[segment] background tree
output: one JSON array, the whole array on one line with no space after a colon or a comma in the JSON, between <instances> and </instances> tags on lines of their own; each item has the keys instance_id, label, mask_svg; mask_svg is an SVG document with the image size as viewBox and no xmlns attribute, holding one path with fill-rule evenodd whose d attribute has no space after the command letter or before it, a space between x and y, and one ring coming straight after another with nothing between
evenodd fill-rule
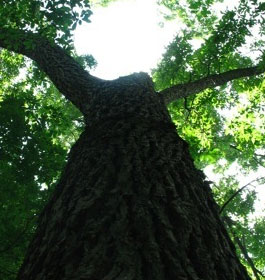
<instances>
[{"instance_id":1,"label":"background tree","mask_svg":"<svg viewBox=\"0 0 265 280\"><path fill-rule=\"evenodd\" d=\"M51 189L40 191L40 188L53 184L57 179L64 162L68 144L77 139L78 133L83 127L80 113L66 101L60 97L56 90L42 73L38 71L35 65L30 65L21 57L3 50L0 55L3 56L1 107L3 111L1 126L1 179L5 180L3 186L2 219L10 221L0 228L7 239L3 238L1 268L3 279L12 279L11 275L21 261L27 240L34 229L35 218ZM247 116L237 119L236 128L243 124L244 137L241 132L226 138L223 124L217 110L222 103L221 109L235 101L240 90L233 91L234 101L225 91L208 90L196 95L195 98L189 95L217 85L222 86L227 82L235 78L255 75L263 72L261 56L255 61L239 56L232 57L246 35L243 27L250 28L252 23L242 23L237 19L235 26L243 28L242 34L237 30L232 30L229 37L225 36L219 45L223 56L221 62L215 57L217 50L210 51L217 44L209 39L199 50L192 51L189 41L198 33L185 31L175 44L175 52L182 59L186 57L186 63L175 63L182 71L177 69L170 71L171 63L178 59L171 55L164 65L167 69L160 66L154 75L156 84L168 103L176 98L185 97L184 101L180 100L171 107L171 113L178 124L178 129L183 137L189 141L192 154L199 166L218 161L219 159L231 156L230 148L238 152L238 143L250 145L251 139L256 139L252 145L254 150L252 154L247 149L240 151L242 163L253 168L254 163L248 164L254 153L263 149L260 127L245 130ZM86 2L63 1L62 3L43 2L5 1L1 13L1 46L33 57L37 36L24 38L26 33L18 31L27 29L34 33L38 33L65 48L65 53L72 52L70 26L73 30L81 19L87 20L90 13L89 7ZM256 103L256 110L259 114L262 101L262 79L255 79L238 83L241 89L252 89L252 104ZM205 39L211 34L218 33L218 29L209 29L215 25L212 21L200 36ZM27 66L29 70L23 81L17 81L18 69ZM90 67L95 62L88 56L76 60L83 65L86 61ZM262 11L262 5L257 4L252 12L259 16ZM74 10L78 5L86 5L81 14ZM180 83L182 84L170 91L162 89ZM178 45L191 50L183 53L179 52ZM58 84L56 77L48 72L48 76ZM255 24L262 20L251 15L251 19L255 18ZM226 35L229 26L222 27ZM193 120L183 125L183 119ZM230 162L240 156L235 153ZM168 85L161 85L160 81L165 82L170 81ZM237 45L232 45L235 39L239 39ZM237 71L227 71L237 68L245 68ZM247 112L253 112L253 104ZM214 75L225 72L227 75ZM170 75L175 74L175 81ZM200 14L195 8L196 16ZM259 160L263 160L261 156L257 156ZM201 1L199 7L204 7ZM222 19L217 21L222 25ZM140 85L140 80L134 76ZM137 207L142 210L141 204ZM262 47L262 42L257 46ZM203 127L203 133L199 130ZM165 77L160 76L163 72Z\"/></svg>"}]
</instances>

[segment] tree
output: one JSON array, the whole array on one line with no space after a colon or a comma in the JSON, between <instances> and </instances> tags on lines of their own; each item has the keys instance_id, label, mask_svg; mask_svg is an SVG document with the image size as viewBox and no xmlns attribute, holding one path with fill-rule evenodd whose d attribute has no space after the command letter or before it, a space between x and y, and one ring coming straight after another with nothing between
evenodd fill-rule
<instances>
[{"instance_id":1,"label":"tree","mask_svg":"<svg viewBox=\"0 0 265 280\"><path fill-rule=\"evenodd\" d=\"M63 7L48 0L44 7L26 2L10 2L3 11L3 16L16 9L24 12L19 14L26 21L3 17L0 27L0 46L31 58L50 79L60 92L78 108L84 117L86 127L72 148L65 168L52 196L40 216L38 226L17 279L191 279L250 279L237 257L234 248L218 214L219 210L213 199L209 185L200 171L195 168L188 150L188 145L177 134L166 107L170 102L221 85L238 78L256 76L264 72L262 65L251 65L208 75L164 89L157 93L150 77L143 73L135 74L112 81L101 80L87 73L77 60L71 57L69 45L71 33L64 32L72 25L73 29L79 20L74 12L70 18L66 16L74 9L73 1L63 1ZM88 20L89 10L80 16ZM54 95L54 87L47 92ZM26 131L27 123L22 130ZM30 142L30 135L26 140ZM53 172L57 173L57 166ZM30 21L33 25L28 27Z\"/></svg>"},{"instance_id":2,"label":"tree","mask_svg":"<svg viewBox=\"0 0 265 280\"><path fill-rule=\"evenodd\" d=\"M223 179L212 184L215 198L221 207L230 201L221 214L227 222L226 216L233 220L231 237L237 244L238 237L246 250L242 250L242 246L236 246L241 259L255 279L264 276L265 259L258 248L264 248L264 238L260 238L260 231L263 227L262 218L254 218L253 214L255 210L254 204L256 200L256 187L249 185L250 178L240 183L235 178L235 174L228 176L227 169L232 165L242 177L257 170L261 175L264 171L264 106L264 78L256 76L252 78L235 80L226 86L206 90L195 95L178 100L169 106L170 113L178 127L178 132L189 144L192 156L195 160L196 165L202 168L210 164L219 177L223 173ZM179 16L185 24L183 29L167 48L162 60L153 74L157 89L161 90L172 85L196 80L199 78L237 68L248 67L257 64L261 64L264 59L264 5L256 1L247 2L243 1L234 2L226 8L213 1L186 1L185 5L181 2L164 0L160 2L169 8L168 18ZM247 257L244 251L248 252L255 264ZM248 185L242 192L238 192L243 185ZM256 178L262 185L262 180L256 174ZM229 201L234 194L238 194L233 199ZM230 232L232 227L226 223Z\"/></svg>"}]
</instances>

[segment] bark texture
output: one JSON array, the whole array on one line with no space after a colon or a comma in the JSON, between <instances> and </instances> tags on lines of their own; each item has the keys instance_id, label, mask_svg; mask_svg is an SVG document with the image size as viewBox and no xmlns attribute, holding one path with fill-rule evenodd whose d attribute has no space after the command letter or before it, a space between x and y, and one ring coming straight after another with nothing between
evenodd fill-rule
<instances>
[{"instance_id":1,"label":"bark texture","mask_svg":"<svg viewBox=\"0 0 265 280\"><path fill-rule=\"evenodd\" d=\"M9 50L25 55L35 61L38 65L40 69L44 71L60 92L69 100L85 115L88 109L87 106L92 95L99 92L103 82L101 79L94 77L84 70L80 64L67 54L65 50L44 38L38 34L21 30L0 27L0 47L6 48Z\"/></svg>"},{"instance_id":2,"label":"bark texture","mask_svg":"<svg viewBox=\"0 0 265 280\"><path fill-rule=\"evenodd\" d=\"M165 105L154 91L150 78L144 74L136 74L110 82L106 82L100 93L92 98L86 116L86 129L70 152L68 163L53 196L41 215L38 228L18 277L19 280L173 280L243 280L250 279L235 254L235 250L219 217L217 208L208 185L204 180L203 174L195 168L189 154L187 144L177 135L175 127L171 121Z\"/></svg>"},{"instance_id":3,"label":"bark texture","mask_svg":"<svg viewBox=\"0 0 265 280\"><path fill-rule=\"evenodd\" d=\"M236 79L254 76L259 75L265 72L265 68L258 66L255 66L247 68L240 68L224 72L223 73L210 75L201 79L194 81L182 84L178 84L169 88L165 89L158 93L163 97L165 103L168 104L178 99L187 97L194 94L198 93L208 88L214 88L218 86L222 86L228 82Z\"/></svg>"}]
</instances>

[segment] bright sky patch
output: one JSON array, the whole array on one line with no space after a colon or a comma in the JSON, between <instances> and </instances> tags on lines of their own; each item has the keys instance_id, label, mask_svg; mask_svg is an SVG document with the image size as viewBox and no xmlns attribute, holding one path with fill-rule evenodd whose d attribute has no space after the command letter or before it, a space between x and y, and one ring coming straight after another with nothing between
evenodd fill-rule
<instances>
[{"instance_id":1,"label":"bright sky patch","mask_svg":"<svg viewBox=\"0 0 265 280\"><path fill-rule=\"evenodd\" d=\"M176 21L164 22L161 14L154 0L128 0L111 3L108 8L95 8L91 17L92 24L84 24L78 28L75 34L75 44L78 54L92 54L98 62L97 68L92 74L105 79L113 79L122 76L128 75L134 72L150 72L150 69L155 67L163 52L165 47L174 37L178 28ZM163 28L158 24L163 22Z\"/></svg>"}]
</instances>

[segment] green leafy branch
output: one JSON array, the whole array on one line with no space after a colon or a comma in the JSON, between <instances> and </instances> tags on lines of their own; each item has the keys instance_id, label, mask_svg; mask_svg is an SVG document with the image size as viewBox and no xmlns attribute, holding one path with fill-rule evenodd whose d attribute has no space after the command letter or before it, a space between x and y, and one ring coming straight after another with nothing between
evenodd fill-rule
<instances>
[{"instance_id":1,"label":"green leafy branch","mask_svg":"<svg viewBox=\"0 0 265 280\"><path fill-rule=\"evenodd\" d=\"M219 211L219 214L223 214L222 213L227 205L241 192L246 188L249 186L253 186L252 184L255 182L259 182L263 183L265 179L265 177L260 177L258 178L257 178L249 182L240 188L225 202L222 206Z\"/></svg>"}]
</instances>

